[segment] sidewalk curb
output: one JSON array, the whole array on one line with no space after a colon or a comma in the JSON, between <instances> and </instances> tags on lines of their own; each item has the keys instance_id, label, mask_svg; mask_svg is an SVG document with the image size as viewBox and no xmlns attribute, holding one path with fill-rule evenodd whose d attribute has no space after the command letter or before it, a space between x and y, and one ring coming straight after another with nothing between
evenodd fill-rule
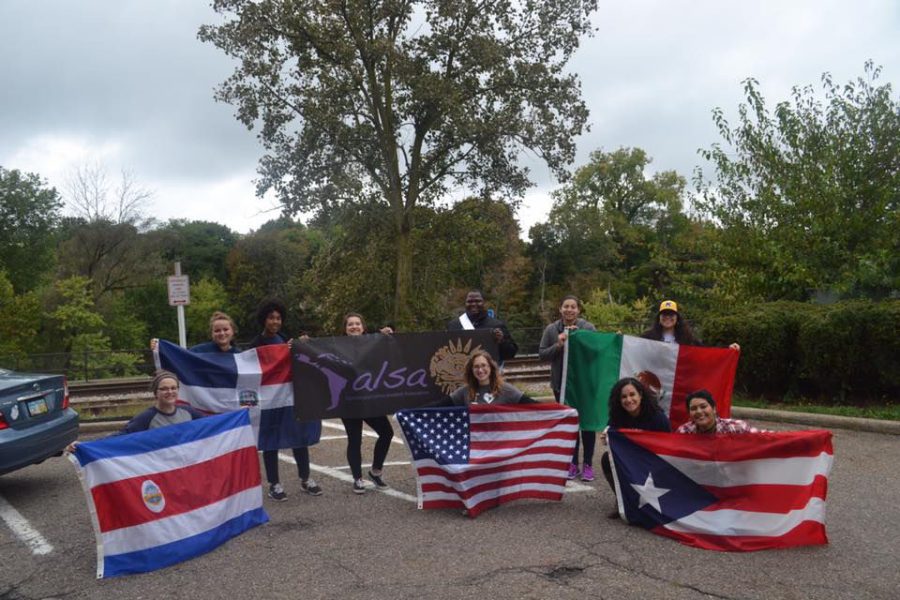
<instances>
[{"instance_id":1,"label":"sidewalk curb","mask_svg":"<svg viewBox=\"0 0 900 600\"><path fill-rule=\"evenodd\" d=\"M757 421L792 423L829 429L834 428L893 435L900 435L900 421L894 421L820 414L741 407L732 407L732 414L733 418L749 419ZM126 420L116 421L80 422L80 432L85 434L102 433L119 431L127 424ZM538 397L540 401L552 401L553 397Z\"/></svg>"},{"instance_id":2,"label":"sidewalk curb","mask_svg":"<svg viewBox=\"0 0 900 600\"><path fill-rule=\"evenodd\" d=\"M894 435L900 435L900 421L894 421L822 414L741 407L733 406L731 415L736 418L773 422L792 423L824 428L835 428Z\"/></svg>"}]
</instances>

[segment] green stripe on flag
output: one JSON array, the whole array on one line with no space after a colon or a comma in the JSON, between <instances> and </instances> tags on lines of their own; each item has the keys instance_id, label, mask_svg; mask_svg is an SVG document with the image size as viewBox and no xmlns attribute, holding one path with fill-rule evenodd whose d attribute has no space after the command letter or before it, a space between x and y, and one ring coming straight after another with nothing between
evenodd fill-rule
<instances>
[{"instance_id":1,"label":"green stripe on flag","mask_svg":"<svg viewBox=\"0 0 900 600\"><path fill-rule=\"evenodd\" d=\"M572 332L568 339L567 359L564 385L565 391L564 402L578 410L581 430L601 431L606 427L608 420L608 399L609 391L619 378L619 369L622 353L623 335L578 330Z\"/></svg>"}]
</instances>

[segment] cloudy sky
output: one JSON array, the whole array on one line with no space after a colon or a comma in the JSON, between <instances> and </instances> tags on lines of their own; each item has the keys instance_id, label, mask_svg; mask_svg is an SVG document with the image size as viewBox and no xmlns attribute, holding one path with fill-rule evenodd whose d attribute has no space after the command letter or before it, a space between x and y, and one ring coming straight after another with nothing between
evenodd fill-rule
<instances>
[{"instance_id":1,"label":"cloudy sky","mask_svg":"<svg viewBox=\"0 0 900 600\"><path fill-rule=\"evenodd\" d=\"M147 212L161 220L175 217L216 221L245 233L277 215L277 204L272 198L256 198L252 181L262 150L255 137L234 119L232 107L213 101L213 88L233 70L233 64L215 48L196 40L199 25L220 22L206 2L185 0L0 0L0 166L38 173L64 194L73 169L86 164L102 164L113 174L125 168L155 194ZM584 163L592 150L634 146L644 148L653 159L651 171L673 169L688 177L699 161L697 150L718 140L709 113L718 105L733 117L742 98L741 82L749 76L758 79L770 104L788 97L792 85L818 84L821 73L829 70L837 83L861 76L867 58L884 67L882 79L900 89L900 2L889 0L600 0L595 37L585 40L570 67L582 77L584 97L590 109L591 131L579 138L577 166ZM537 185L526 196L518 215L524 230L545 218L550 206L549 194L556 186L546 168L525 157Z\"/></svg>"}]
</instances>

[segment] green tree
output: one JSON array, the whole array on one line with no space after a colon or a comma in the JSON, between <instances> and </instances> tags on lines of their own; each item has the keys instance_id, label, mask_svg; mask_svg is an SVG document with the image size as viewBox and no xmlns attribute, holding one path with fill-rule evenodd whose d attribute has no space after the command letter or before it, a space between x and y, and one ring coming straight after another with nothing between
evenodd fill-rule
<instances>
[{"instance_id":1,"label":"green tree","mask_svg":"<svg viewBox=\"0 0 900 600\"><path fill-rule=\"evenodd\" d=\"M199 36L241 61L234 74L220 86L216 98L237 105L237 116L247 127L261 126L259 137L267 151L261 162L259 192L273 188L289 213L375 198L378 208L389 216L393 262L393 312L400 322L408 322L413 278L413 236L416 208L443 196L450 186L479 186L487 192L505 190L519 195L529 183L527 170L517 162L520 151L528 148L541 157L558 177L566 177L564 168L574 155L574 139L583 129L587 116L577 77L565 71L566 63L578 46L580 36L591 33L590 17L597 0L490 1L460 0L215 0L214 9L233 18L221 25L201 27Z\"/></svg>"},{"instance_id":2,"label":"green tree","mask_svg":"<svg viewBox=\"0 0 900 600\"><path fill-rule=\"evenodd\" d=\"M719 107L712 114L724 142L700 152L713 165L717 173L711 181L699 170L695 178L700 194L698 205L724 229L719 252L740 278L745 298L807 300L814 291L826 291L848 296L886 296L900 289L900 120L900 103L889 84L876 85L881 71L870 62L865 65L865 76L838 86L827 73L822 76L823 100L811 86L793 88L792 98L768 108L756 79L745 80L746 104L740 104L737 124L732 127Z\"/></svg>"},{"instance_id":3,"label":"green tree","mask_svg":"<svg viewBox=\"0 0 900 600\"><path fill-rule=\"evenodd\" d=\"M17 295L4 271L0 269L0 359L5 361L2 366L12 367L16 364L15 359L23 359L26 353L34 350L40 327L41 313L40 302L35 292L28 292Z\"/></svg>"},{"instance_id":4,"label":"green tree","mask_svg":"<svg viewBox=\"0 0 900 600\"><path fill-rule=\"evenodd\" d=\"M609 291L617 298L631 300L657 293L665 287L671 276L665 271L667 255L674 239L687 228L687 220L682 211L682 200L686 181L674 171L658 172L648 178L646 171L651 159L640 148L621 148L612 152L593 151L589 163L577 170L572 180L552 194L554 202L547 223L533 227L530 253L534 264L538 266L539 287L549 299L549 312L553 314L559 293L588 294L598 286Z\"/></svg>"},{"instance_id":5,"label":"green tree","mask_svg":"<svg viewBox=\"0 0 900 600\"><path fill-rule=\"evenodd\" d=\"M62 204L56 189L48 186L38 175L0 168L0 269L4 270L15 291L20 292L36 289L44 280L44 275L52 268L54 257L54 231L59 223Z\"/></svg>"},{"instance_id":6,"label":"green tree","mask_svg":"<svg viewBox=\"0 0 900 600\"><path fill-rule=\"evenodd\" d=\"M226 261L228 254L239 239L239 235L226 226L217 223L205 221L189 221L181 219L174 219L152 232L151 237L158 240L162 255L166 263L181 261L182 272L197 280L204 276L225 282L227 278Z\"/></svg>"},{"instance_id":7,"label":"green tree","mask_svg":"<svg viewBox=\"0 0 900 600\"><path fill-rule=\"evenodd\" d=\"M211 339L209 320L214 311L223 311L230 314L231 309L225 287L221 282L206 277L191 283L191 303L185 307L185 313L187 340L189 345L202 343ZM249 338L245 335L242 339Z\"/></svg>"}]
</instances>

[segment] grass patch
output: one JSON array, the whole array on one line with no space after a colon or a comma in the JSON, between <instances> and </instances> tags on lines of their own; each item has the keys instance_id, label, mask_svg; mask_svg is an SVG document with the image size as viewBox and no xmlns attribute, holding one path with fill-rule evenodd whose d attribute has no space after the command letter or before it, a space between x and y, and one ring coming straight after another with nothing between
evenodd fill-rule
<instances>
[{"instance_id":1,"label":"grass patch","mask_svg":"<svg viewBox=\"0 0 900 600\"><path fill-rule=\"evenodd\" d=\"M756 398L742 396L735 394L732 399L733 406L820 414L896 421L900 421L900 405L892 403L875 406L851 406L845 405L837 406L816 404L802 400L790 403L775 403Z\"/></svg>"}]
</instances>

